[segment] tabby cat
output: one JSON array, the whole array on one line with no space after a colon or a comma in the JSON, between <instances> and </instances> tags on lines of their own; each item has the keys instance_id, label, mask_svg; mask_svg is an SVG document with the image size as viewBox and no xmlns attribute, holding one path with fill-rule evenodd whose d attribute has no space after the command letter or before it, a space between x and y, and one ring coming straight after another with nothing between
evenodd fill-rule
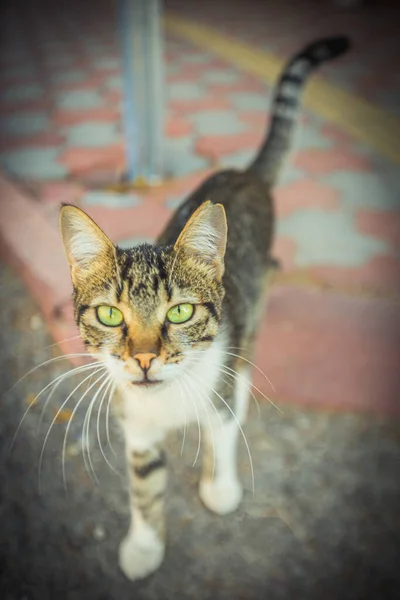
<instances>
[{"instance_id":1,"label":"tabby cat","mask_svg":"<svg viewBox=\"0 0 400 600\"><path fill-rule=\"evenodd\" d=\"M145 577L157 569L163 560L165 549L164 497L167 480L166 462L162 444L167 431L198 421L204 429L203 467L199 490L202 501L211 511L223 515L236 510L243 496L236 468L236 445L246 417L250 383L249 360L263 309L267 277L275 262L270 254L274 228L271 189L290 145L302 86L310 72L321 63L343 53L350 45L344 36L314 42L292 58L286 67L277 86L269 132L256 158L245 171L226 170L211 176L179 207L155 244L142 244L127 251L115 246L89 216L75 206L63 205L60 212L60 227L73 282L75 315L85 347L104 364L115 385L113 404L124 433L130 482L131 525L119 548L119 564L126 576L132 580Z\"/></svg>"}]
</instances>

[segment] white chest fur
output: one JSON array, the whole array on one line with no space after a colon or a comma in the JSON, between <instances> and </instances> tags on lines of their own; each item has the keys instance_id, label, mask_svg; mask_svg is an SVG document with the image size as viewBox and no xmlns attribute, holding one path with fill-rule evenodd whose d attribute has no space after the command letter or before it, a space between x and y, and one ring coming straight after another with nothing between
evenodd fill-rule
<instances>
[{"instance_id":1,"label":"white chest fur","mask_svg":"<svg viewBox=\"0 0 400 600\"><path fill-rule=\"evenodd\" d=\"M124 383L119 386L123 407L123 424L126 440L129 446L138 450L147 448L149 444L154 443L162 439L168 430L174 429L196 421L209 422L210 418L215 419L216 411L212 404L218 397L214 392L223 362L224 346L221 341L215 341L213 345L207 350L198 355L198 360L193 361L189 366L184 369L181 375L157 388L136 388L130 384Z\"/></svg>"}]
</instances>

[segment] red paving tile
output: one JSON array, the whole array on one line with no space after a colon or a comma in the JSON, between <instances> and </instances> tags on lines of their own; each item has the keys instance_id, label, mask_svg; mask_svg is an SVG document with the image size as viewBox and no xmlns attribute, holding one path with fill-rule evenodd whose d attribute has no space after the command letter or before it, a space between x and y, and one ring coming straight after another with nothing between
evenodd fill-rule
<instances>
[{"instance_id":1,"label":"red paving tile","mask_svg":"<svg viewBox=\"0 0 400 600\"><path fill-rule=\"evenodd\" d=\"M259 372L255 370L255 385L271 397L316 407L350 410L366 410L400 416L400 404L398 400L400 385L400 372L398 360L400 348L400 304L382 300L349 297L337 294L316 292L287 287L276 287L271 293L266 318L261 331L256 358L257 365L267 374L275 388L275 393Z\"/></svg>"},{"instance_id":2,"label":"red paving tile","mask_svg":"<svg viewBox=\"0 0 400 600\"><path fill-rule=\"evenodd\" d=\"M384 212L361 210L356 216L356 224L358 230L366 234L374 236L387 242L395 250L399 250L400 246L400 212Z\"/></svg>"},{"instance_id":3,"label":"red paving tile","mask_svg":"<svg viewBox=\"0 0 400 600\"><path fill-rule=\"evenodd\" d=\"M18 136L2 136L0 139L0 151L25 149L26 148L45 148L52 147L57 148L62 144L64 137L60 134L53 132L44 132L46 133Z\"/></svg>"},{"instance_id":4,"label":"red paving tile","mask_svg":"<svg viewBox=\"0 0 400 600\"><path fill-rule=\"evenodd\" d=\"M277 236L274 242L272 252L272 256L280 260L282 269L285 271L292 271L294 268L294 262L296 251L296 243L291 239L284 236Z\"/></svg>"},{"instance_id":5,"label":"red paving tile","mask_svg":"<svg viewBox=\"0 0 400 600\"><path fill-rule=\"evenodd\" d=\"M330 139L336 146L345 147L347 148L349 146L353 143L353 138L344 131L333 125L329 124L324 124L321 128L321 134L326 138Z\"/></svg>"},{"instance_id":6,"label":"red paving tile","mask_svg":"<svg viewBox=\"0 0 400 600\"><path fill-rule=\"evenodd\" d=\"M166 132L165 132L168 137L178 137L190 135L194 128L192 123L183 118L173 115L168 118L166 125Z\"/></svg>"},{"instance_id":7,"label":"red paving tile","mask_svg":"<svg viewBox=\"0 0 400 600\"><path fill-rule=\"evenodd\" d=\"M98 121L114 123L120 116L120 111L116 108L99 108L84 110L56 110L52 115L53 123L57 126L61 127L71 125L94 121Z\"/></svg>"},{"instance_id":8,"label":"red paving tile","mask_svg":"<svg viewBox=\"0 0 400 600\"><path fill-rule=\"evenodd\" d=\"M53 85L54 91L59 92L63 92L79 90L95 89L96 91L104 82L104 75L99 75L90 77L82 81L76 82L58 82Z\"/></svg>"},{"instance_id":9,"label":"red paving tile","mask_svg":"<svg viewBox=\"0 0 400 600\"><path fill-rule=\"evenodd\" d=\"M333 286L349 286L349 288L357 288L361 287L370 290L375 290L388 293L393 292L400 295L400 259L393 256L377 256L372 259L361 267L339 267L324 265L308 269L323 281Z\"/></svg>"},{"instance_id":10,"label":"red paving tile","mask_svg":"<svg viewBox=\"0 0 400 600\"><path fill-rule=\"evenodd\" d=\"M239 112L238 116L241 121L249 125L252 129L259 132L261 127L264 131L266 130L269 118L269 114L267 112L263 113L259 111L254 112L250 111L251 112Z\"/></svg>"},{"instance_id":11,"label":"red paving tile","mask_svg":"<svg viewBox=\"0 0 400 600\"><path fill-rule=\"evenodd\" d=\"M112 146L91 148L70 148L61 153L59 157L58 162L66 167L72 175L80 175L93 169L95 170L100 168L111 169L120 169L125 160L125 153L122 144Z\"/></svg>"},{"instance_id":12,"label":"red paving tile","mask_svg":"<svg viewBox=\"0 0 400 600\"><path fill-rule=\"evenodd\" d=\"M302 209L318 208L319 209L332 211L340 209L340 196L338 192L327 186L311 179L302 179L292 183L278 187L274 192L275 198L275 207L278 219L286 217L295 212Z\"/></svg>"},{"instance_id":13,"label":"red paving tile","mask_svg":"<svg viewBox=\"0 0 400 600\"><path fill-rule=\"evenodd\" d=\"M171 215L171 211L165 206L160 203L147 199L141 205L127 209L108 209L104 207L98 207L92 206L83 208L107 234L114 242L135 236L155 238L162 229Z\"/></svg>"},{"instance_id":14,"label":"red paving tile","mask_svg":"<svg viewBox=\"0 0 400 600\"><path fill-rule=\"evenodd\" d=\"M298 151L294 159L294 165L302 169L312 175L319 175L331 173L339 170L350 171L372 171L372 166L369 160L363 156L358 156L345 148L332 148L330 149L311 149Z\"/></svg>"},{"instance_id":15,"label":"red paving tile","mask_svg":"<svg viewBox=\"0 0 400 600\"><path fill-rule=\"evenodd\" d=\"M41 201L48 205L53 205L58 207L63 203L77 203L81 197L84 191L83 187L76 183L60 181L56 181L54 182L48 182L40 185L38 191Z\"/></svg>"}]
</instances>

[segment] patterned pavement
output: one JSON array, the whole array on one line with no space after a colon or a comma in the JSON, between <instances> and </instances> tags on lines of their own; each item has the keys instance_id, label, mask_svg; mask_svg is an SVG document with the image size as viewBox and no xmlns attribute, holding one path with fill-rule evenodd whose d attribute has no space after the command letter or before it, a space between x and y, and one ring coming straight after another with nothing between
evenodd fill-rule
<instances>
[{"instance_id":1,"label":"patterned pavement","mask_svg":"<svg viewBox=\"0 0 400 600\"><path fill-rule=\"evenodd\" d=\"M59 202L75 201L103 226L114 241L127 245L154 238L183 197L211 170L220 166L245 167L263 138L272 87L214 53L166 30L166 183L155 189L118 194L108 191L106 185L114 182L124 166L121 115L122 85L117 34L110 3L98 2L94 20L89 3L78 11L73 1L61 8L51 4L34 19L31 6L20 19L10 7L3 21L4 29L0 86L0 166L24 187L12 192L4 182L1 207L3 246L20 269L46 314L56 339L67 339L71 324L67 274L55 229ZM400 178L397 164L308 108L303 110L295 147L276 192L276 206L279 219L275 252L284 263L275 298L288 294L313 307L312 293L320 292L328 314L321 314L321 326L327 325L344 342L339 315L349 313L361 348L364 324L357 322L357 307L373 315L393 313L379 304L369 305L371 296L391 298L396 307L400 290ZM227 19L227 2L199 4L168 0L167 8L174 14L203 23L256 49L266 50L284 58L314 36L350 31L356 47L347 57L321 70L321 77L397 117L400 79L386 67L396 48L397 32L389 5L361 13L341 11L329 5L318 9L313 1L254 3L244 12L243 3L231 1ZM349 389L334 388L328 405L346 404L358 408L363 404L363 395L353 395L353 380ZM271 355L267 332L259 353L260 364L282 376ZM304 322L289 297L284 322L293 320L299 333ZM300 395L303 402L324 403L318 380L311 391ZM39 233L41 237L40 269L37 253L27 253L24 245ZM398 337L387 339L387 321L382 328L385 352L395 352ZM299 397L296 387L283 385L279 396L289 399ZM329 290L343 295L346 304L330 303ZM393 309L394 331L398 333L399 309ZM300 362L307 346L301 346L293 359ZM52 293L43 301L43 280ZM54 305L65 322L54 321ZM30 239L27 232L34 218L36 224ZM377 36L381 44L370 44L371 36ZM368 365L373 352L361 364ZM278 326L277 341L283 339ZM31 222L25 219L32 209ZM343 402L338 397L348 394ZM373 404L372 396L365 404Z\"/></svg>"}]
</instances>

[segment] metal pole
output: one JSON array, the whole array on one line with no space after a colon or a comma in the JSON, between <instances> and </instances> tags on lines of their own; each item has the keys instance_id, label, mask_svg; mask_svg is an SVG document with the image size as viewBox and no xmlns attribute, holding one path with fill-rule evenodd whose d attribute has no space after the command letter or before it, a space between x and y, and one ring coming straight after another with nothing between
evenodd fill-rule
<instances>
[{"instance_id":1,"label":"metal pole","mask_svg":"<svg viewBox=\"0 0 400 600\"><path fill-rule=\"evenodd\" d=\"M124 86L124 120L127 161L126 179L134 183L140 180L150 184L162 179L163 171L164 98L163 46L161 22L161 0L119 0L119 14Z\"/></svg>"}]
</instances>

